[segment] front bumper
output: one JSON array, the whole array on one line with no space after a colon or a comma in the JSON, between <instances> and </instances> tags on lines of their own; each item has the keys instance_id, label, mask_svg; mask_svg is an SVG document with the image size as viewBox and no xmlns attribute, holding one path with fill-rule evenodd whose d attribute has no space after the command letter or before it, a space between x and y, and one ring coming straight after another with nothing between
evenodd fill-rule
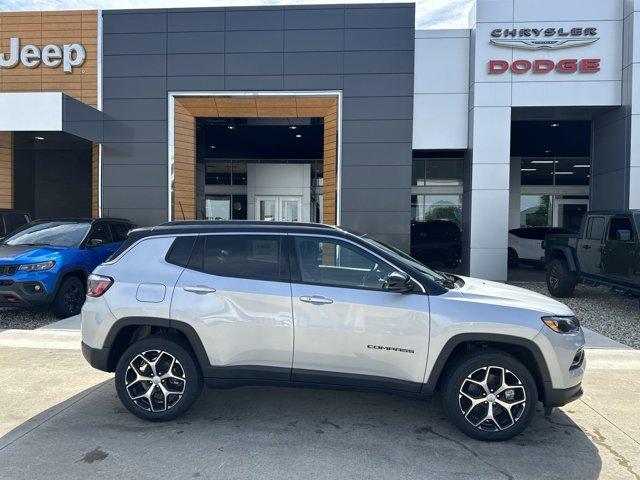
<instances>
[{"instance_id":1,"label":"front bumper","mask_svg":"<svg viewBox=\"0 0 640 480\"><path fill-rule=\"evenodd\" d=\"M110 367L109 363L110 352L111 348L93 348L89 346L82 342L81 345L82 353L84 357L91 366L96 369L108 372L113 371Z\"/></svg>"},{"instance_id":2,"label":"front bumper","mask_svg":"<svg viewBox=\"0 0 640 480\"><path fill-rule=\"evenodd\" d=\"M37 280L31 281L21 281L17 282L13 280L5 279L0 279L0 306L5 307L43 307L48 305L53 301L54 293L48 292L45 285Z\"/></svg>"},{"instance_id":3,"label":"front bumper","mask_svg":"<svg viewBox=\"0 0 640 480\"><path fill-rule=\"evenodd\" d=\"M545 407L561 407L580 398L583 394L581 383L566 389L554 389L549 382L546 386L543 402Z\"/></svg>"}]
</instances>

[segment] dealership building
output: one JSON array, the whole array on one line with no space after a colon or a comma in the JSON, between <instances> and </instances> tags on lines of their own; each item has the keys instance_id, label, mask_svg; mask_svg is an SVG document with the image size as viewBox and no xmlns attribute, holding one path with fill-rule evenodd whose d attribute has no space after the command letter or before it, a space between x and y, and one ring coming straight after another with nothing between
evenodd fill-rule
<instances>
[{"instance_id":1,"label":"dealership building","mask_svg":"<svg viewBox=\"0 0 640 480\"><path fill-rule=\"evenodd\" d=\"M35 217L117 216L144 226L182 219L232 219L306 221L337 224L369 234L409 252L421 223L446 220L461 230L462 272L485 278L507 280L507 233L512 227L553 225L576 228L585 209L640 208L640 3L632 0L477 0L468 16L468 28L449 30L415 30L415 5L403 3L176 9L0 13L0 207L27 210Z\"/></svg>"}]
</instances>

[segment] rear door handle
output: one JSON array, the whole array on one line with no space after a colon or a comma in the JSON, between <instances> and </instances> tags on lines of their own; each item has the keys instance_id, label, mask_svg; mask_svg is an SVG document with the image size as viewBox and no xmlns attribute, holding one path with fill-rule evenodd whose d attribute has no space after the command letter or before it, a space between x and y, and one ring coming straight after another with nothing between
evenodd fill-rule
<instances>
[{"instance_id":1,"label":"rear door handle","mask_svg":"<svg viewBox=\"0 0 640 480\"><path fill-rule=\"evenodd\" d=\"M303 296L299 297L300 301L307 303L310 303L315 305L332 304L333 300L329 298L322 296L316 295L312 295L314 296Z\"/></svg>"},{"instance_id":2,"label":"rear door handle","mask_svg":"<svg viewBox=\"0 0 640 480\"><path fill-rule=\"evenodd\" d=\"M194 293L200 295L204 295L214 293L215 293L217 289L209 287L200 285L195 285L197 286L186 286L182 288L187 292Z\"/></svg>"}]
</instances>

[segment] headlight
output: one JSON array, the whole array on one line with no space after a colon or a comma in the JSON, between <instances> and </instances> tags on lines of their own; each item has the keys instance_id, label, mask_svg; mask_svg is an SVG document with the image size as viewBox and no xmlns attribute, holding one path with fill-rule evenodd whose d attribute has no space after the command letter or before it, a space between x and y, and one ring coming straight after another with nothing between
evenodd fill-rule
<instances>
[{"instance_id":1,"label":"headlight","mask_svg":"<svg viewBox=\"0 0 640 480\"><path fill-rule=\"evenodd\" d=\"M45 271L51 269L55 265L55 261L48 261L45 262L30 264L21 265L19 268L20 271L32 272L39 271Z\"/></svg>"},{"instance_id":2,"label":"headlight","mask_svg":"<svg viewBox=\"0 0 640 480\"><path fill-rule=\"evenodd\" d=\"M574 333L578 331L580 327L579 320L573 316L569 317L557 316L550 316L546 317L541 317L544 324L552 330L557 333L565 334L570 333Z\"/></svg>"}]
</instances>

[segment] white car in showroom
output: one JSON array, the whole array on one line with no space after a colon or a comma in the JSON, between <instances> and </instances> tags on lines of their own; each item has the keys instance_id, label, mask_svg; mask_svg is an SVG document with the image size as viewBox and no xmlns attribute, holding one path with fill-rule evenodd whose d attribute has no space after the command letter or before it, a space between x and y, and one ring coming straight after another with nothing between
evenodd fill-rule
<instances>
[{"instance_id":1,"label":"white car in showroom","mask_svg":"<svg viewBox=\"0 0 640 480\"><path fill-rule=\"evenodd\" d=\"M545 254L543 246L543 242L547 235L552 234L572 234L577 233L571 230L559 227L553 227L543 226L541 227L524 227L510 230L508 237L508 264L509 268L515 268L521 264L535 266L544 266L545 262Z\"/></svg>"}]
</instances>

